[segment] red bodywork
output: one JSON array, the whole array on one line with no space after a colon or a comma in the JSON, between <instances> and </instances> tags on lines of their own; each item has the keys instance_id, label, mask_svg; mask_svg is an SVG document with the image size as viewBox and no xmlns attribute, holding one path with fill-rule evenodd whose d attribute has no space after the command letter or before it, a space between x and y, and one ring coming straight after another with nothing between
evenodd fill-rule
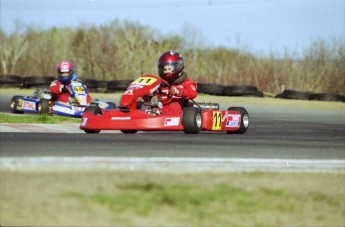
<instances>
[{"instance_id":1,"label":"red bodywork","mask_svg":"<svg viewBox=\"0 0 345 227\"><path fill-rule=\"evenodd\" d=\"M147 95L155 93L163 81L158 77L151 75L145 75L132 82L126 91L121 97L119 105L117 109L103 110L101 115L95 115L93 112L85 111L82 116L82 121L80 125L80 129L85 130L128 130L151 131L155 130L160 131L183 131L184 129L182 122L183 114L161 114L152 116L142 110L137 108L138 102ZM201 124L202 130L217 131L230 131L234 132L240 130L241 116L239 111L225 110L213 110L209 109L201 111Z\"/></svg>"},{"instance_id":2,"label":"red bodywork","mask_svg":"<svg viewBox=\"0 0 345 227\"><path fill-rule=\"evenodd\" d=\"M184 128L182 124L182 114L168 115L163 114L155 116L150 116L146 113L140 110L136 110L129 112L123 112L117 109L112 110L104 110L102 115L97 116L91 112L84 112L82 116L82 122L79 129L88 130L139 130L148 131L152 130L165 131L183 131ZM203 110L201 115L202 117L202 129L212 131L238 131L240 128L241 117L240 113L236 111L216 110Z\"/></svg>"}]
</instances>

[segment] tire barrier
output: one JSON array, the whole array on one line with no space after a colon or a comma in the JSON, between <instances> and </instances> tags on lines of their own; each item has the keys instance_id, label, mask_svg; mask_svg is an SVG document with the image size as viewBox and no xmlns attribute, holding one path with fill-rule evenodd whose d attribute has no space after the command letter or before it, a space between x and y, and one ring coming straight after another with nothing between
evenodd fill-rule
<instances>
[{"instance_id":1,"label":"tire barrier","mask_svg":"<svg viewBox=\"0 0 345 227\"><path fill-rule=\"evenodd\" d=\"M319 93L315 93L317 94L311 94L309 100L327 101L338 101L345 102L345 96L340 95L336 94Z\"/></svg>"},{"instance_id":2,"label":"tire barrier","mask_svg":"<svg viewBox=\"0 0 345 227\"><path fill-rule=\"evenodd\" d=\"M201 83L197 83L197 91L201 93L220 96L254 96L263 97L263 92L259 91L258 91L257 87L253 86L246 85L242 85L228 86L216 84Z\"/></svg>"},{"instance_id":3,"label":"tire barrier","mask_svg":"<svg viewBox=\"0 0 345 227\"><path fill-rule=\"evenodd\" d=\"M201 83L197 83L197 91L201 93L213 95L222 96L224 95L224 90L225 86L223 85L215 84Z\"/></svg>"},{"instance_id":4,"label":"tire barrier","mask_svg":"<svg viewBox=\"0 0 345 227\"><path fill-rule=\"evenodd\" d=\"M224 90L224 95L227 96L252 96L263 97L263 93L264 92L258 91L257 87L253 86L244 85L240 86L226 86Z\"/></svg>"},{"instance_id":5,"label":"tire barrier","mask_svg":"<svg viewBox=\"0 0 345 227\"><path fill-rule=\"evenodd\" d=\"M126 90L129 84L133 82L133 80L116 80L114 81L109 81L107 84L107 92L122 91Z\"/></svg>"},{"instance_id":6,"label":"tire barrier","mask_svg":"<svg viewBox=\"0 0 345 227\"><path fill-rule=\"evenodd\" d=\"M197 83L197 91L201 93L219 96L246 96L263 97L264 93L258 90L257 87L249 85L235 85L229 86L212 83ZM50 83L57 78L50 76L23 76L11 74L0 75L0 88L20 88L43 87L49 87ZM306 100L325 101L336 101L345 102L345 96L337 94L325 93L316 93L291 90L285 90L281 93L276 95L270 96L271 97L286 99ZM86 84L90 92L109 93L126 90L128 86L133 80L123 80L107 81L103 80L99 81L95 79L83 78L79 78Z\"/></svg>"},{"instance_id":7,"label":"tire barrier","mask_svg":"<svg viewBox=\"0 0 345 227\"><path fill-rule=\"evenodd\" d=\"M4 88L7 87L22 87L22 77L18 75L0 75L0 87Z\"/></svg>"},{"instance_id":8,"label":"tire barrier","mask_svg":"<svg viewBox=\"0 0 345 227\"><path fill-rule=\"evenodd\" d=\"M86 78L82 79L84 78L80 78L81 81L86 84L88 91L89 92L97 92L98 90L98 84L97 80L93 79Z\"/></svg>"},{"instance_id":9,"label":"tire barrier","mask_svg":"<svg viewBox=\"0 0 345 227\"><path fill-rule=\"evenodd\" d=\"M56 78L52 76L30 76L28 77L23 77L22 80L23 88L40 87L49 87L51 82Z\"/></svg>"},{"instance_id":10,"label":"tire barrier","mask_svg":"<svg viewBox=\"0 0 345 227\"><path fill-rule=\"evenodd\" d=\"M345 96L337 94L321 93L304 92L300 91L290 90L285 90L280 94L276 95L276 98L291 99L304 100L308 100L327 101L336 101L345 102Z\"/></svg>"}]
</instances>

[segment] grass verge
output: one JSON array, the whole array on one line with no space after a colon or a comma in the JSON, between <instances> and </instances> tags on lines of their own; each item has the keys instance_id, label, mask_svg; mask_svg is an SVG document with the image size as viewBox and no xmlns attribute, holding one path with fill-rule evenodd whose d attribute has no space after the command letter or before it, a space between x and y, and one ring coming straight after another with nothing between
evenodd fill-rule
<instances>
[{"instance_id":1,"label":"grass verge","mask_svg":"<svg viewBox=\"0 0 345 227\"><path fill-rule=\"evenodd\" d=\"M344 173L282 173L260 172L238 172L210 173L201 174L195 173L178 174L170 173L122 171L92 171L80 172L76 171L50 172L39 171L31 172L16 172L1 170L0 216L1 226L13 225L18 226L130 226L344 226L345 222L344 214L345 206Z\"/></svg>"},{"instance_id":2,"label":"grass verge","mask_svg":"<svg viewBox=\"0 0 345 227\"><path fill-rule=\"evenodd\" d=\"M54 124L75 123L80 123L81 120L79 118L75 118L60 116L56 115L50 116L52 115L27 115L29 114L21 115L15 115L3 113L0 113L0 123L21 123L25 124L29 123L48 124Z\"/></svg>"}]
</instances>

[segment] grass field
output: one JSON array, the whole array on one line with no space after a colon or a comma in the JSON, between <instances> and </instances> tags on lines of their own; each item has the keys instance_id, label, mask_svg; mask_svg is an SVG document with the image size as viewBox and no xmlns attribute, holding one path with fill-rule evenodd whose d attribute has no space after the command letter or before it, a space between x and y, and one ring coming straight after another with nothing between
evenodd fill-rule
<instances>
[{"instance_id":1,"label":"grass field","mask_svg":"<svg viewBox=\"0 0 345 227\"><path fill-rule=\"evenodd\" d=\"M344 173L281 173L259 172L190 173L182 174L151 172L127 171L88 171L84 172L74 171L26 172L16 172L1 170L0 174L1 178L0 209L0 226L7 226L345 226L345 206Z\"/></svg>"}]
</instances>

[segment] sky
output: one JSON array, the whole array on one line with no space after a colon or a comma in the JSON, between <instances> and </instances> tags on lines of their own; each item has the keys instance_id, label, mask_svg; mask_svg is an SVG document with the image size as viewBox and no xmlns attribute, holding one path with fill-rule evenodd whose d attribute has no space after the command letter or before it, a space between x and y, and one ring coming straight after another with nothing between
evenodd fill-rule
<instances>
[{"instance_id":1,"label":"sky","mask_svg":"<svg viewBox=\"0 0 345 227\"><path fill-rule=\"evenodd\" d=\"M300 53L311 46L314 41L320 40L329 41L336 39L345 41L345 0L0 0L0 20L1 30L9 34L16 30L16 20L25 25L32 25L44 29L48 29L52 27L76 27L83 24L98 25L104 25L116 19L130 21L149 27L163 35L177 35L186 36L189 30L196 34L202 44L211 47L224 47L244 50L254 53L263 55L272 53L282 55L286 50L290 53Z\"/></svg>"}]
</instances>

